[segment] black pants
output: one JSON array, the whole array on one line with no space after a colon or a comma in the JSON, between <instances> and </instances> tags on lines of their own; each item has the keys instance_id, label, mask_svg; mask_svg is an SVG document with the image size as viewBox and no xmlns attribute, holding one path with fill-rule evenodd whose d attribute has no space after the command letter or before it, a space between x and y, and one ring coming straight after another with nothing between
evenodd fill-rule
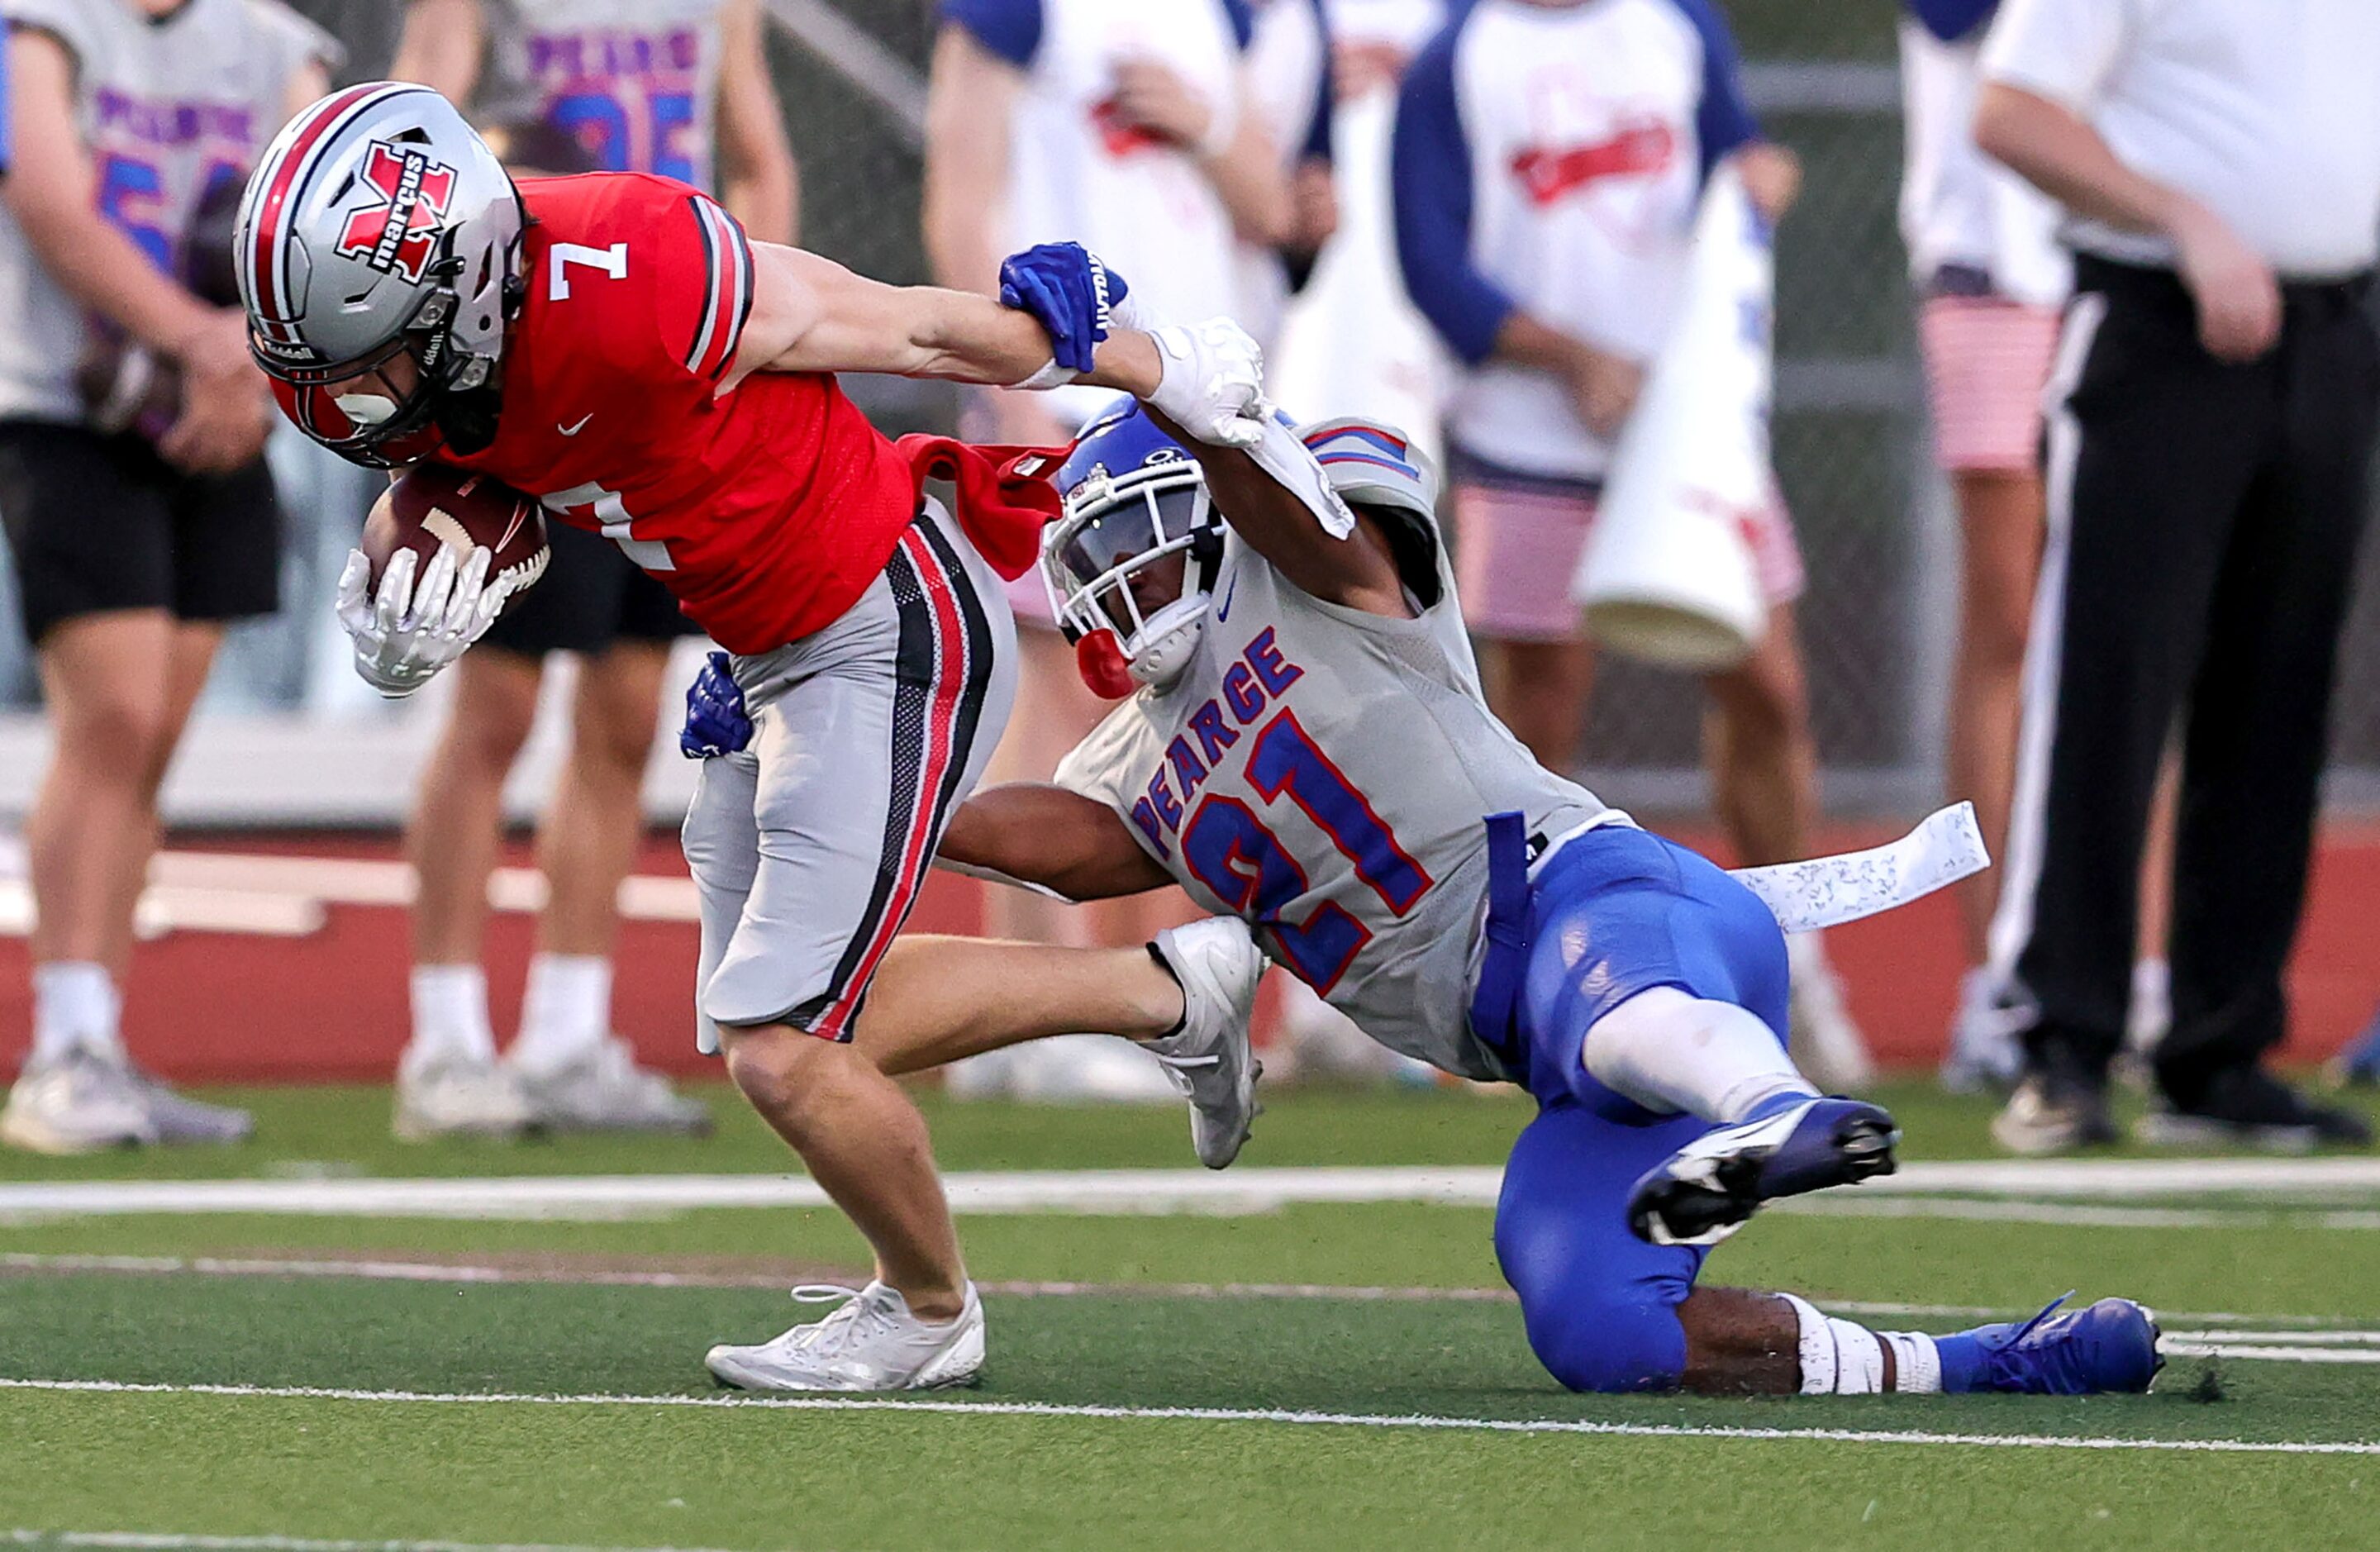
<instances>
[{"instance_id":1,"label":"black pants","mask_svg":"<svg viewBox=\"0 0 2380 1552\"><path fill-rule=\"evenodd\" d=\"M2173 1025L2155 1060L2160 1085L2177 1104L2192 1104L2211 1073L2254 1058L2282 1039L2287 1014L2281 977L2301 912L2340 626L2367 505L2367 474L2380 407L2380 348L2361 308L2362 284L2287 287L2282 338L2264 359L2237 367L2217 362L2198 345L2193 303L2171 273L2081 259L2053 384L2048 444L2049 531L2025 679L2024 723L1995 954L2035 1014L2025 1042L2033 1061L2102 1074L2121 1044L2134 951L2143 831L2163 752L2179 727L2182 765L2169 960Z\"/></svg>"}]
</instances>

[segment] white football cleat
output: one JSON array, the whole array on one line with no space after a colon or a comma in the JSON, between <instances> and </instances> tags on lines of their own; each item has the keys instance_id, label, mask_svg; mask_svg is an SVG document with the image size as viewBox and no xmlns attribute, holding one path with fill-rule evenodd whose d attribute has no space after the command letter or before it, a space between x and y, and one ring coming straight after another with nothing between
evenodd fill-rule
<instances>
[{"instance_id":1,"label":"white football cleat","mask_svg":"<svg viewBox=\"0 0 2380 1552\"><path fill-rule=\"evenodd\" d=\"M38 1065L29 1061L9 1091L6 1108L0 1108L0 1141L25 1150L52 1155L77 1155L116 1146L146 1146L160 1141L156 1122L142 1088L125 1061L78 1045Z\"/></svg>"},{"instance_id":2,"label":"white football cleat","mask_svg":"<svg viewBox=\"0 0 2380 1552\"><path fill-rule=\"evenodd\" d=\"M451 1135L509 1137L520 1134L533 1122L533 1112L516 1073L498 1061L433 1053L423 1055L409 1047L399 1065L393 1131L398 1139L414 1143Z\"/></svg>"},{"instance_id":3,"label":"white football cleat","mask_svg":"<svg viewBox=\"0 0 2380 1552\"><path fill-rule=\"evenodd\" d=\"M1268 964L1245 923L1235 917L1212 917L1160 932L1152 946L1182 987L1184 998L1184 1024L1177 1033L1147 1044L1192 1108L1193 1146L1201 1162L1215 1170L1229 1167L1246 1140L1258 1111L1254 1086L1262 1071L1250 1047L1250 1024L1257 990Z\"/></svg>"},{"instance_id":4,"label":"white football cleat","mask_svg":"<svg viewBox=\"0 0 2380 1552\"><path fill-rule=\"evenodd\" d=\"M976 1288L969 1282L961 1314L948 1323L929 1324L917 1319L899 1292L878 1280L858 1291L830 1285L802 1285L792 1290L796 1303L843 1302L842 1306L817 1322L796 1325L770 1341L751 1346L717 1345L706 1354L707 1368L722 1384L743 1389L771 1391L884 1391L965 1386L976 1382L985 1357L985 1320Z\"/></svg>"},{"instance_id":5,"label":"white football cleat","mask_svg":"<svg viewBox=\"0 0 2380 1552\"><path fill-rule=\"evenodd\" d=\"M630 1045L615 1036L599 1042L577 1060L547 1071L507 1059L501 1063L513 1078L527 1105L532 1125L554 1131L653 1132L707 1135L712 1124L709 1108L697 1099L679 1095L662 1074L637 1065Z\"/></svg>"}]
</instances>

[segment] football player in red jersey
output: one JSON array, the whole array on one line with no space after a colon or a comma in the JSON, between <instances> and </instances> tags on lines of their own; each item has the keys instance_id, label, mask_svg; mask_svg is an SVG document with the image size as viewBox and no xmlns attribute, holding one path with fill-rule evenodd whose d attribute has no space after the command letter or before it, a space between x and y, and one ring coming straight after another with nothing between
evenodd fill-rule
<instances>
[{"instance_id":1,"label":"football player in red jersey","mask_svg":"<svg viewBox=\"0 0 2380 1552\"><path fill-rule=\"evenodd\" d=\"M265 154L245 197L238 255L253 347L289 418L326 447L375 466L432 458L483 472L536 495L556 518L612 537L727 649L759 729L750 751L707 763L685 834L703 914L698 1030L702 1049L724 1052L730 1075L875 1247L878 1280L835 1317L787 1333L772 1382L795 1388L893 1388L964 1382L982 1363L982 1310L964 1272L922 1121L900 1089L847 1045L877 965L909 909L941 829L996 742L1014 687L1014 635L999 580L1030 567L1056 500L1031 449L982 450L931 437L888 443L838 391L832 373L852 370L1032 388L1087 381L1141 396L1195 436L1242 445L1259 441L1257 351L1229 321L1055 340L1029 314L967 293L883 285L794 248L751 243L723 209L681 183L638 174L512 181L447 100L422 87L372 82L331 95L294 120ZM458 570L444 551L419 571L401 553L372 589L366 560L351 556L338 600L362 676L390 696L408 694L463 651L504 605L481 551ZM1245 1026L1172 992L1167 1007L1119 1011L1119 1026L1161 1036L1160 1053L1210 1066L1216 1041L1245 1039ZM929 474L955 483L954 513L920 494Z\"/></svg>"}]
</instances>

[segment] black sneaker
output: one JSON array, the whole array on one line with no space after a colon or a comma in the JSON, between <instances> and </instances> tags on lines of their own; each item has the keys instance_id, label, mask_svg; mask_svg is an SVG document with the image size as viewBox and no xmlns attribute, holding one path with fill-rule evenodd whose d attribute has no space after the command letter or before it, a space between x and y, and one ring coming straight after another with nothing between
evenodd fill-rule
<instances>
[{"instance_id":1,"label":"black sneaker","mask_svg":"<svg viewBox=\"0 0 2380 1552\"><path fill-rule=\"evenodd\" d=\"M2114 1143L2119 1136L2108 1111L2105 1085L2072 1072L2038 1069L2026 1073L1992 1124L1990 1133L1998 1145L2013 1153L2033 1158Z\"/></svg>"},{"instance_id":2,"label":"black sneaker","mask_svg":"<svg viewBox=\"0 0 2380 1552\"><path fill-rule=\"evenodd\" d=\"M2156 1146L2201 1146L2228 1144L2276 1152L2302 1153L2323 1144L2366 1146L2374 1140L2372 1129L2362 1117L2351 1111L2313 1104L2286 1083L2251 1063L2216 1072L2188 1106L2164 1099L2142 1117L2134 1131L2139 1141Z\"/></svg>"}]
</instances>

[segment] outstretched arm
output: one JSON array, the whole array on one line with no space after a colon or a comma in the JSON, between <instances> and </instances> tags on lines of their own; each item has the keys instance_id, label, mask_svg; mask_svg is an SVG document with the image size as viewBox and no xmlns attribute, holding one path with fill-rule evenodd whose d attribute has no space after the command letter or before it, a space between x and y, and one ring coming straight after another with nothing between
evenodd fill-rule
<instances>
[{"instance_id":1,"label":"outstretched arm","mask_svg":"<svg viewBox=\"0 0 2380 1552\"><path fill-rule=\"evenodd\" d=\"M979 294L927 286L901 287L868 279L817 254L774 244L753 243L754 299L727 384L756 371L820 372L866 371L992 385L1014 384L1031 377L1053 358L1050 338L1032 317ZM1155 346L1146 333L1119 330L1099 347L1094 369L1080 381L1144 396L1155 392L1163 372Z\"/></svg>"},{"instance_id":2,"label":"outstretched arm","mask_svg":"<svg viewBox=\"0 0 2380 1552\"><path fill-rule=\"evenodd\" d=\"M1245 451L1197 443L1158 411L1151 417L1197 459L1218 510L1239 536L1301 590L1318 600L1396 619L1413 617L1391 548L1378 522L1360 506L1354 506L1355 531L1343 540L1326 532L1304 500L1263 469Z\"/></svg>"},{"instance_id":3,"label":"outstretched arm","mask_svg":"<svg viewBox=\"0 0 2380 1552\"><path fill-rule=\"evenodd\" d=\"M1135 841L1120 817L1106 805L1066 788L1042 783L1011 783L978 792L964 802L945 831L937 855L942 861L1040 886L1075 902L1139 893L1170 883L1170 876Z\"/></svg>"}]
</instances>

